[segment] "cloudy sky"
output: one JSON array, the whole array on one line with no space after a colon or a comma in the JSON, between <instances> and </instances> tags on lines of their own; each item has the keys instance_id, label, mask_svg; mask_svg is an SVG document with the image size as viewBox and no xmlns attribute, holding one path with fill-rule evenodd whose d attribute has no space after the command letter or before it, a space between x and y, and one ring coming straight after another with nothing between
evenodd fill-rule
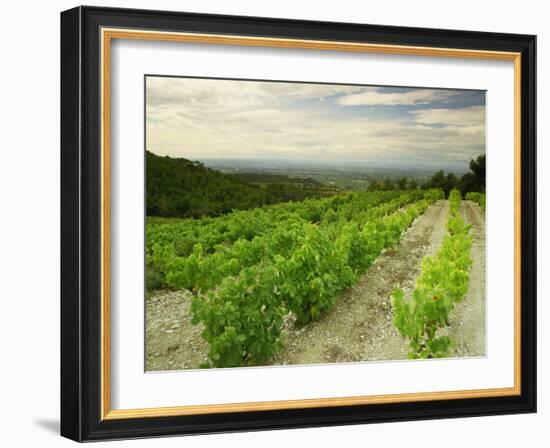
<instances>
[{"instance_id":1,"label":"cloudy sky","mask_svg":"<svg viewBox=\"0 0 550 448\"><path fill-rule=\"evenodd\" d=\"M485 152L485 92L477 91L336 85L181 78L146 77L146 109L147 149L157 154L200 160L219 158L310 160L330 162L363 162L377 166L438 168L443 167L467 168L468 160Z\"/></svg>"}]
</instances>

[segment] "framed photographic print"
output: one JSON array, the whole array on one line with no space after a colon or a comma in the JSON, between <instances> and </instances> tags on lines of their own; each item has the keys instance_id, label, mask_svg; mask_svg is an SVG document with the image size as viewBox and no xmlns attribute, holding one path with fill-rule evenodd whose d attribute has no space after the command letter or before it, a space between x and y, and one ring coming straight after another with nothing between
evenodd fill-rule
<instances>
[{"instance_id":1,"label":"framed photographic print","mask_svg":"<svg viewBox=\"0 0 550 448\"><path fill-rule=\"evenodd\" d=\"M88 7L80 7L61 13L61 110L62 231L61 434L76 441L536 412L536 351L535 36Z\"/></svg>"}]
</instances>

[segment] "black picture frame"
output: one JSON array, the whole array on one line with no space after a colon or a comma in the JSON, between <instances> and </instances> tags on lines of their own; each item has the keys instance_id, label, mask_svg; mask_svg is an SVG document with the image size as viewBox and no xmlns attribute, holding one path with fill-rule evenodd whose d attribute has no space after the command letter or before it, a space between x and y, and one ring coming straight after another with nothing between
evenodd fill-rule
<instances>
[{"instance_id":1,"label":"black picture frame","mask_svg":"<svg viewBox=\"0 0 550 448\"><path fill-rule=\"evenodd\" d=\"M61 360L61 435L77 441L150 437L157 436L306 427L536 412L536 61L536 36L525 35L279 19L93 7L78 7L61 13ZM101 203L100 100L101 96L100 31L103 27L325 41L332 41L511 52L521 53L521 357L521 394L511 396L311 408L102 420L101 403Z\"/></svg>"}]
</instances>

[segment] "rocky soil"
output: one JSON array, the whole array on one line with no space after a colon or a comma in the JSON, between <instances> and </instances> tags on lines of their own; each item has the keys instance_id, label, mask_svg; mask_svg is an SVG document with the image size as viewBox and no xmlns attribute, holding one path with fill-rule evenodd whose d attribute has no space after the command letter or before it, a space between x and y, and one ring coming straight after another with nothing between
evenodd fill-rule
<instances>
[{"instance_id":1,"label":"rocky soil","mask_svg":"<svg viewBox=\"0 0 550 448\"><path fill-rule=\"evenodd\" d=\"M462 201L460 212L466 222L472 226L473 243L471 253L473 263L470 273L470 280L468 292L462 302L456 304L450 316L450 329L449 334L454 344L453 351L453 356L464 357L484 356L486 352L486 247L485 219L484 213L476 203L471 201Z\"/></svg>"},{"instance_id":2,"label":"rocky soil","mask_svg":"<svg viewBox=\"0 0 550 448\"><path fill-rule=\"evenodd\" d=\"M201 338L202 325L192 325L190 312L191 294L186 291L158 291L146 299L146 371L196 369L207 360L208 344Z\"/></svg>"}]
</instances>

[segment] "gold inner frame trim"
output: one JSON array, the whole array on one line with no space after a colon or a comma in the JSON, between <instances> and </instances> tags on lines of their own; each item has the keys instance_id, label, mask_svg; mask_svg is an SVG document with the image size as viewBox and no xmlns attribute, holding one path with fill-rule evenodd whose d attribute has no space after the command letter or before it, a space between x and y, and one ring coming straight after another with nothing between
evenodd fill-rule
<instances>
[{"instance_id":1,"label":"gold inner frame trim","mask_svg":"<svg viewBox=\"0 0 550 448\"><path fill-rule=\"evenodd\" d=\"M101 200L101 256L102 260L101 275L101 407L101 420L193 415L251 411L295 409L373 404L510 396L521 394L521 180L521 53L462 49L310 40L269 38L243 36L147 31L132 29L101 28L101 183L102 187ZM120 39L245 46L374 53L436 57L447 57L513 61L514 65L514 253L514 387L470 390L412 393L273 401L126 409L111 409L110 325L110 117L110 51L112 39Z\"/></svg>"}]
</instances>

